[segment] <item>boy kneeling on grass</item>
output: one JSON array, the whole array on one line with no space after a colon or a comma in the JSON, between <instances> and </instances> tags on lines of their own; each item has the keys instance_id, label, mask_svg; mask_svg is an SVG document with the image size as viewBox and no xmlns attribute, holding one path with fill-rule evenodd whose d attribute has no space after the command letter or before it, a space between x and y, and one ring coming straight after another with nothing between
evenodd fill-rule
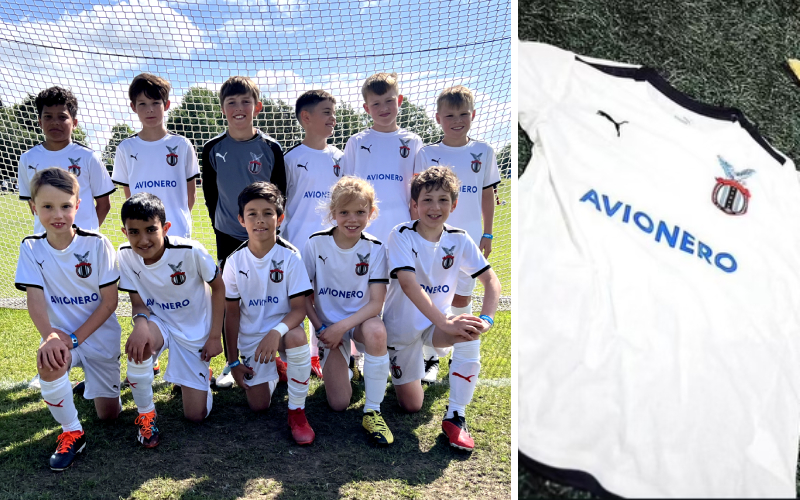
<instances>
[{"instance_id":1,"label":"boy kneeling on grass","mask_svg":"<svg viewBox=\"0 0 800 500\"><path fill-rule=\"evenodd\" d=\"M15 287L26 292L29 314L42 339L37 355L37 367L41 382L41 394L50 412L63 429L58 438L58 445L49 462L52 470L61 471L69 467L87 444L74 402L68 371L74 366L83 367L86 376L84 398L94 400L98 416L102 420L116 419L121 409L119 395L121 330L116 317L118 272L115 253L109 240L100 234L83 230L73 225L80 202L78 179L72 174L59 168L53 167L37 171L30 183L32 206L45 232L25 238L21 245L15 280Z\"/></svg>"},{"instance_id":2,"label":"boy kneeling on grass","mask_svg":"<svg viewBox=\"0 0 800 500\"><path fill-rule=\"evenodd\" d=\"M420 216L418 220L397 225L390 234L387 246L390 281L384 313L392 378L399 404L410 413L421 410L424 394L421 383L425 370L422 351L424 345L438 349L443 356L447 347L454 347L449 377L450 393L448 409L441 425L452 447L470 451L474 448L474 442L467 429L465 421L465 408L471 401L480 369L480 336L492 327L500 293L500 283L479 248L465 231L445 224L451 212L456 208L460 182L454 172L447 167L431 167L412 179L411 190L412 208ZM480 318L467 313L454 316L450 310L461 270L484 285L485 293Z\"/></svg>"}]
</instances>

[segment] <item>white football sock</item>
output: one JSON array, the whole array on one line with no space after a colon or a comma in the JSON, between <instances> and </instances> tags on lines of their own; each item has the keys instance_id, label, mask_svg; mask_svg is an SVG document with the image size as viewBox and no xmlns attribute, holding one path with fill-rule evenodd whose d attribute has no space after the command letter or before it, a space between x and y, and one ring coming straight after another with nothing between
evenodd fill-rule
<instances>
[{"instance_id":1,"label":"white football sock","mask_svg":"<svg viewBox=\"0 0 800 500\"><path fill-rule=\"evenodd\" d=\"M310 344L309 342L310 348L310 357L319 357L318 338L317 340L316 332L313 326L309 320L309 324Z\"/></svg>"},{"instance_id":2,"label":"white football sock","mask_svg":"<svg viewBox=\"0 0 800 500\"><path fill-rule=\"evenodd\" d=\"M307 345L302 346L285 350L287 366L288 392L289 398L288 409L293 410L299 408L304 408L306 397L308 393L311 368L310 352Z\"/></svg>"},{"instance_id":3,"label":"white football sock","mask_svg":"<svg viewBox=\"0 0 800 500\"><path fill-rule=\"evenodd\" d=\"M452 362L449 375L450 387L449 405L446 418L452 418L454 411L458 411L460 416L465 416L465 407L471 402L481 366L480 361L480 339L471 341L458 343L453 346Z\"/></svg>"},{"instance_id":4,"label":"white football sock","mask_svg":"<svg viewBox=\"0 0 800 500\"><path fill-rule=\"evenodd\" d=\"M373 410L380 413L380 405L383 400L385 395L388 375L389 375L390 361L388 352L381 356L374 356L367 353L363 353L364 359L364 377L366 402L364 407L364 411Z\"/></svg>"},{"instance_id":5,"label":"white football sock","mask_svg":"<svg viewBox=\"0 0 800 500\"><path fill-rule=\"evenodd\" d=\"M205 418L207 418L211 411L213 407L213 394L210 388L207 390L207 394L206 413Z\"/></svg>"},{"instance_id":6,"label":"white football sock","mask_svg":"<svg viewBox=\"0 0 800 500\"><path fill-rule=\"evenodd\" d=\"M153 391L152 386L154 378L153 367L153 358L147 358L141 363L137 363L129 361L127 367L127 378L130 385L134 401L140 414L147 413L154 411Z\"/></svg>"},{"instance_id":7,"label":"white football sock","mask_svg":"<svg viewBox=\"0 0 800 500\"><path fill-rule=\"evenodd\" d=\"M69 380L68 373L67 373L55 381L47 382L43 379L40 381L42 397L51 413L57 422L61 425L64 432L77 431L83 431L82 427L78 418L78 414L73 399L72 386Z\"/></svg>"}]
</instances>

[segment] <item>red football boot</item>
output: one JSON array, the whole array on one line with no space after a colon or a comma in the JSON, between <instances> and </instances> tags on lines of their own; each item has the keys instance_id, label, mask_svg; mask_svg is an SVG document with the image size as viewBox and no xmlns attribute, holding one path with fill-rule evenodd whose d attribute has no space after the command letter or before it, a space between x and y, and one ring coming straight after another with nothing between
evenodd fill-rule
<instances>
[{"instance_id":1,"label":"red football boot","mask_svg":"<svg viewBox=\"0 0 800 500\"><path fill-rule=\"evenodd\" d=\"M305 416L304 409L300 408L288 411L288 422L291 429L292 435L296 442L300 445L310 444L314 441L315 435Z\"/></svg>"}]
</instances>

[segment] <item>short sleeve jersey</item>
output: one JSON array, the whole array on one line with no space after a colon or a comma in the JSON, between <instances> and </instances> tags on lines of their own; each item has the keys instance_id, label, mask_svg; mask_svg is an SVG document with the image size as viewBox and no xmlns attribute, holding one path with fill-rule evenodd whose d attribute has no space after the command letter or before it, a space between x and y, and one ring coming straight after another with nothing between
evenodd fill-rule
<instances>
[{"instance_id":1,"label":"short sleeve jersey","mask_svg":"<svg viewBox=\"0 0 800 500\"><path fill-rule=\"evenodd\" d=\"M370 182L375 189L379 204L379 216L369 227L370 233L381 241L387 241L389 233L397 224L410 221L410 186L414 171L414 158L422 146L422 139L412 132L402 129L389 133L378 132L370 128L348 138L341 163L344 173L362 178Z\"/></svg>"},{"instance_id":2,"label":"short sleeve jersey","mask_svg":"<svg viewBox=\"0 0 800 500\"><path fill-rule=\"evenodd\" d=\"M120 278L115 252L111 243L105 236L74 227L77 235L65 250L56 250L48 243L45 234L30 236L24 239L21 245L15 280L15 287L24 292L28 287L39 288L44 291L48 317L52 327L61 329L67 333L72 333L85 323L100 304L100 293L102 288L116 284ZM120 352L121 328L113 312L104 323L81 344L88 357L102 359L116 358Z\"/></svg>"},{"instance_id":3,"label":"short sleeve jersey","mask_svg":"<svg viewBox=\"0 0 800 500\"><path fill-rule=\"evenodd\" d=\"M445 224L440 240L434 243L425 239L416 231L419 221L397 225L390 234L387 248L390 283L384 310L384 321L387 331L387 344L392 347L409 345L415 341L418 335L431 325L431 321L422 314L404 293L397 278L398 271L410 271L415 273L417 282L430 297L437 309L444 313L449 310L454 296L460 270L474 278L491 268L478 247L465 231Z\"/></svg>"},{"instance_id":4,"label":"short sleeve jersey","mask_svg":"<svg viewBox=\"0 0 800 500\"><path fill-rule=\"evenodd\" d=\"M307 241L303 253L303 261L314 288L315 298L315 310L325 325L331 325L354 314L370 301L369 286L374 283L389 284L385 252L385 245L367 233L362 233L358 243L350 249L342 249L334 242L333 228L313 234Z\"/></svg>"},{"instance_id":5,"label":"short sleeve jersey","mask_svg":"<svg viewBox=\"0 0 800 500\"><path fill-rule=\"evenodd\" d=\"M323 218L317 210L319 203L330 199L330 190L342 174L340 163L343 153L334 146L328 144L324 150L315 150L303 144L299 144L287 151L284 159L285 163L287 183L285 219L281 226L282 236L297 248L302 249L311 234L320 231L323 227Z\"/></svg>"},{"instance_id":6,"label":"short sleeve jersey","mask_svg":"<svg viewBox=\"0 0 800 500\"><path fill-rule=\"evenodd\" d=\"M291 310L290 299L312 293L308 277L297 249L279 236L275 245L263 258L255 258L245 242L226 259L223 274L226 290L226 301L239 301L240 309L240 317L238 343L239 350L245 352L254 349L267 333L281 322Z\"/></svg>"},{"instance_id":7,"label":"short sleeve jersey","mask_svg":"<svg viewBox=\"0 0 800 500\"><path fill-rule=\"evenodd\" d=\"M118 250L121 277L120 290L139 294L151 313L165 322L175 340L188 350L197 352L202 349L209 336L212 316L210 283L215 279L219 271L215 261L209 254L201 243L186 238L165 236L165 252L155 264L146 265L141 257L133 251L129 243L122 244Z\"/></svg>"},{"instance_id":8,"label":"short sleeve jersey","mask_svg":"<svg viewBox=\"0 0 800 500\"><path fill-rule=\"evenodd\" d=\"M167 219L172 225L170 232L175 235L187 238L191 236L192 220L188 204L187 183L199 177L199 168L196 153L193 146L185 137L170 133L158 141L145 141L135 135L122 141L117 148L112 179L117 184L128 186L132 195L141 192L149 192L160 198L165 206Z\"/></svg>"},{"instance_id":9,"label":"short sleeve jersey","mask_svg":"<svg viewBox=\"0 0 800 500\"><path fill-rule=\"evenodd\" d=\"M31 199L30 182L38 170L50 167L58 167L68 171L76 176L80 186L79 197L82 201L76 214L74 223L80 228L90 231L98 231L100 226L94 203L94 199L107 196L114 192L115 188L105 167L98 154L82 144L72 142L64 148L58 151L49 151L40 143L21 155L18 168L19 198L26 201ZM34 216L34 234L43 233L44 229L39 220L38 216Z\"/></svg>"},{"instance_id":10,"label":"short sleeve jersey","mask_svg":"<svg viewBox=\"0 0 800 500\"><path fill-rule=\"evenodd\" d=\"M248 240L247 232L238 221L238 196L244 188L256 181L264 181L274 183L282 193L286 192L285 170L283 164L283 154L280 144L268 135L259 130L252 139L245 141L238 141L232 138L226 133L216 137L203 146L203 174L204 192L209 210L215 229L242 241Z\"/></svg>"},{"instance_id":11,"label":"short sleeve jersey","mask_svg":"<svg viewBox=\"0 0 800 500\"><path fill-rule=\"evenodd\" d=\"M481 224L482 216L482 200L483 190L492 188L500 183L500 178L494 151L488 143L481 141L470 139L464 147L451 147L439 142L425 146L420 150L415 159L415 175L432 166L447 166L455 172L461 183L457 207L450 216L447 222L455 227L463 228L475 242L479 242L484 231Z\"/></svg>"}]
</instances>

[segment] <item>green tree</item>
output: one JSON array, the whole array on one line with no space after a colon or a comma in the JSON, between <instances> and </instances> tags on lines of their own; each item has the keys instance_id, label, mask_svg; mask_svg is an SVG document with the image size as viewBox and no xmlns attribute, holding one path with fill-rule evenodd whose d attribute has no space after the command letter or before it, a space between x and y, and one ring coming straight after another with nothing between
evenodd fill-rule
<instances>
[{"instance_id":1,"label":"green tree","mask_svg":"<svg viewBox=\"0 0 800 500\"><path fill-rule=\"evenodd\" d=\"M397 122L400 127L411 131L420 136L423 140L424 144L429 144L437 142L441 140L443 135L441 129L437 123L427 115L425 109L410 102L410 100L404 99L399 111Z\"/></svg>"},{"instance_id":2,"label":"green tree","mask_svg":"<svg viewBox=\"0 0 800 500\"><path fill-rule=\"evenodd\" d=\"M368 115L355 109L346 103L341 103L336 110L336 118L337 124L334 130L333 136L327 141L341 150L344 150L347 140L353 135L369 127L371 122Z\"/></svg>"},{"instance_id":3,"label":"green tree","mask_svg":"<svg viewBox=\"0 0 800 500\"><path fill-rule=\"evenodd\" d=\"M184 95L180 106L170 111L166 126L168 130L189 139L195 148L198 158L202 158L202 147L208 141L225 131L226 127L221 109L217 92L199 87L192 87Z\"/></svg>"},{"instance_id":4,"label":"green tree","mask_svg":"<svg viewBox=\"0 0 800 500\"><path fill-rule=\"evenodd\" d=\"M497 164L501 179L506 179L510 178L511 174L511 148L510 143L506 143L500 150L497 154Z\"/></svg>"},{"instance_id":5,"label":"green tree","mask_svg":"<svg viewBox=\"0 0 800 500\"><path fill-rule=\"evenodd\" d=\"M102 154L103 161L110 175L113 170L114 161L117 147L123 140L135 134L135 130L125 123L117 123L112 128L112 135Z\"/></svg>"},{"instance_id":6,"label":"green tree","mask_svg":"<svg viewBox=\"0 0 800 500\"><path fill-rule=\"evenodd\" d=\"M262 110L254 121L255 127L261 130L269 135L279 142L285 151L303 140L304 134L303 130L296 118L295 113L295 108L280 100L274 100L270 98L264 98L262 95Z\"/></svg>"}]
</instances>

